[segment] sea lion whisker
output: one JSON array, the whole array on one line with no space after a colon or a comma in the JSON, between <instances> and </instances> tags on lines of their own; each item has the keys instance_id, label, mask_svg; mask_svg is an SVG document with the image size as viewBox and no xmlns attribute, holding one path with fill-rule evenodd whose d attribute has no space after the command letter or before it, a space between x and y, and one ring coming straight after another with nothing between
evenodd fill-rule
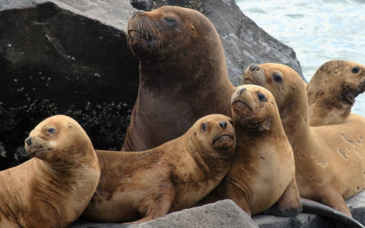
<instances>
[{"instance_id":1,"label":"sea lion whisker","mask_svg":"<svg viewBox=\"0 0 365 228\"><path fill-rule=\"evenodd\" d=\"M247 107L252 111L253 111L253 108L248 104L244 101L240 99L235 101L232 103L232 105L236 103L241 103L245 105Z\"/></svg>"}]
</instances>

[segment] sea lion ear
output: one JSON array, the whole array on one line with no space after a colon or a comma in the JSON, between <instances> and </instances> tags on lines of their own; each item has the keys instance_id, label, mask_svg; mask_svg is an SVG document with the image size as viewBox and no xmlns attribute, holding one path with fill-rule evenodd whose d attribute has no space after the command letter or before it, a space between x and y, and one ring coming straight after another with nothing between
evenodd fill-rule
<instances>
[{"instance_id":1,"label":"sea lion ear","mask_svg":"<svg viewBox=\"0 0 365 228\"><path fill-rule=\"evenodd\" d=\"M195 30L195 28L193 24L190 25L190 26L192 30Z\"/></svg>"}]
</instances>

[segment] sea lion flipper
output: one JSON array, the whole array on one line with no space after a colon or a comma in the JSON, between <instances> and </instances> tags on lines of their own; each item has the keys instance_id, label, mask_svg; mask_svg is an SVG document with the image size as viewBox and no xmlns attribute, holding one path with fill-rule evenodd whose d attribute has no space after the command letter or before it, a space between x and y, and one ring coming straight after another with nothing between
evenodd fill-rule
<instances>
[{"instance_id":1,"label":"sea lion flipper","mask_svg":"<svg viewBox=\"0 0 365 228\"><path fill-rule=\"evenodd\" d=\"M297 186L295 179L293 181L284 192L278 202L274 204L271 208L264 212L264 214L268 214L278 216L286 217L290 217L298 215L302 210L302 206Z\"/></svg>"},{"instance_id":2,"label":"sea lion flipper","mask_svg":"<svg viewBox=\"0 0 365 228\"><path fill-rule=\"evenodd\" d=\"M250 200L250 196L248 192L243 189L242 189L227 179L225 182L225 195L230 197L228 198L232 200L239 206L239 207L247 213L250 217L252 216L251 209Z\"/></svg>"},{"instance_id":3,"label":"sea lion flipper","mask_svg":"<svg viewBox=\"0 0 365 228\"><path fill-rule=\"evenodd\" d=\"M322 203L339 211L351 217L352 217L351 212L344 200L344 198L337 192L333 190L329 192L327 191L326 195L322 196L321 200L321 204Z\"/></svg>"},{"instance_id":4,"label":"sea lion flipper","mask_svg":"<svg viewBox=\"0 0 365 228\"><path fill-rule=\"evenodd\" d=\"M165 216L170 210L172 203L175 198L175 190L173 184L167 179L163 179L160 184L158 188L155 189L156 194L152 196L147 198L140 203L138 210L142 216L145 216L141 219L133 222L127 223L122 224L136 224L145 222L161 217Z\"/></svg>"}]
</instances>

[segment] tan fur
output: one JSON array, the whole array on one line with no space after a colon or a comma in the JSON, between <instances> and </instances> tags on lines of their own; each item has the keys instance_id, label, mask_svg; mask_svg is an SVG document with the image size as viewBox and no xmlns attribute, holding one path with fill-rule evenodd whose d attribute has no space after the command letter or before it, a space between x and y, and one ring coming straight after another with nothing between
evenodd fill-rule
<instances>
[{"instance_id":1,"label":"tan fur","mask_svg":"<svg viewBox=\"0 0 365 228\"><path fill-rule=\"evenodd\" d=\"M235 133L229 117L221 115L209 115L200 119L182 136L153 149L141 152L125 152L97 151L101 166L102 173L99 186L93 198L83 214L84 218L96 221L111 222L132 222L139 223L161 217L168 213L189 207L204 197L217 186L227 172L234 156L235 148ZM224 129L219 122L227 124ZM206 129L202 126L206 124Z\"/></svg>"},{"instance_id":2,"label":"tan fur","mask_svg":"<svg viewBox=\"0 0 365 228\"><path fill-rule=\"evenodd\" d=\"M351 112L351 109L354 104L356 96L364 92L365 86L365 66L351 61L337 60L333 60L325 63L318 69L312 78L307 88L310 120L310 125L313 126L337 124L345 122ZM359 72L351 72L355 67L359 68Z\"/></svg>"},{"instance_id":3,"label":"tan fur","mask_svg":"<svg viewBox=\"0 0 365 228\"><path fill-rule=\"evenodd\" d=\"M131 16L128 24L129 44L133 53L140 61L139 69L140 81L137 99L132 112L130 125L127 131L125 141L122 147L122 151L140 151L153 148L182 135L200 118L209 114L222 114L230 116L229 98L234 88L228 77L223 47L218 34L212 23L200 12L190 9L174 6L167 6L148 12L142 12Z\"/></svg>"},{"instance_id":4,"label":"tan fur","mask_svg":"<svg viewBox=\"0 0 365 228\"><path fill-rule=\"evenodd\" d=\"M67 227L78 218L89 202L97 186L100 175L100 169L97 157L94 151L91 141L79 124L71 118L59 115L48 118L39 124L30 134L31 145L26 144L26 151L35 157L24 163L16 167L0 172L0 227L23 227L27 228L34 227L50 227L54 228ZM50 128L54 128L56 132L52 134L46 131Z\"/></svg>"},{"instance_id":5,"label":"tan fur","mask_svg":"<svg viewBox=\"0 0 365 228\"><path fill-rule=\"evenodd\" d=\"M351 216L351 212L343 200L365 189L365 120L363 117L353 114L345 123L325 126L310 127L309 123L308 100L305 85L300 77L294 70L287 66L279 64L260 64L254 71L247 68L244 77L246 82L253 82L266 88L271 91L275 98L278 106L285 132L293 149L295 158L296 172L296 178L301 197L308 198L325 204ZM277 82L273 80L273 74L278 71L282 76L282 82Z\"/></svg>"},{"instance_id":6,"label":"tan fur","mask_svg":"<svg viewBox=\"0 0 365 228\"><path fill-rule=\"evenodd\" d=\"M246 85L237 87L231 98L232 113L237 139L237 146L235 158L227 175L211 195L217 195L217 199L231 199L237 203L249 216L258 214L272 207L271 212L276 215L283 216L293 216L301 212L301 204L295 178L294 156L288 140L283 129L275 100L269 91L264 88L253 85ZM260 101L258 97L259 94L265 96L264 100ZM206 198L212 198L212 196Z\"/></svg>"}]
</instances>

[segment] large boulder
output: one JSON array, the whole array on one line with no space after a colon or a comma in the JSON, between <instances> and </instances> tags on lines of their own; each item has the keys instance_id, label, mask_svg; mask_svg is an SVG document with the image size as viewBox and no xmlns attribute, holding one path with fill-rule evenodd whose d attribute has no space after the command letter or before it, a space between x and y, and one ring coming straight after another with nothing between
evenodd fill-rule
<instances>
[{"instance_id":1,"label":"large boulder","mask_svg":"<svg viewBox=\"0 0 365 228\"><path fill-rule=\"evenodd\" d=\"M0 4L0 73L1 77L0 90L0 170L19 164L28 158L23 148L23 142L29 131L43 119L55 114L67 114L79 121L93 141L95 148L102 149L119 150L123 142L131 111L137 94L138 82L138 61L131 53L127 45L126 26L129 17L135 10L127 0L104 1L100 0L2 0ZM231 80L235 86L239 84L241 73L250 63L277 62L288 64L302 74L301 68L293 50L270 36L244 15L233 0L202 1L198 0L172 0L154 1L134 0L142 6L152 8L165 4L180 5L193 8L203 12L216 26L225 49L227 66Z\"/></svg>"},{"instance_id":2,"label":"large boulder","mask_svg":"<svg viewBox=\"0 0 365 228\"><path fill-rule=\"evenodd\" d=\"M0 73L1 77L0 94L0 170L19 164L28 158L23 148L23 141L27 135L39 122L45 118L58 113L66 114L74 118L81 123L92 140L95 148L119 150L123 142L125 132L129 124L129 117L137 95L138 85L138 61L131 53L127 46L126 29L127 21L131 13L135 11L128 1L118 0L106 4L105 1L91 0L76 1L70 0L9 0L0 2Z\"/></svg>"}]
</instances>

